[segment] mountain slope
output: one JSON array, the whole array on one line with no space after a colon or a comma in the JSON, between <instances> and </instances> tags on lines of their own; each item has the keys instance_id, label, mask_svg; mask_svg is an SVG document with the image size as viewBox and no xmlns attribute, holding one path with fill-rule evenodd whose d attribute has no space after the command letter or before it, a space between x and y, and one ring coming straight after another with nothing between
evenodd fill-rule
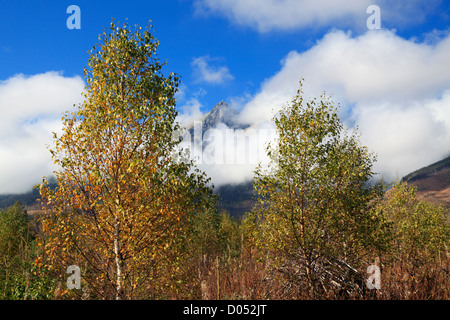
<instances>
[{"instance_id":1,"label":"mountain slope","mask_svg":"<svg viewBox=\"0 0 450 320\"><path fill-rule=\"evenodd\" d=\"M450 156L442 160L408 174L402 180L417 187L419 197L425 200L436 203L441 203L450 209ZM233 217L240 217L247 211L251 210L255 202L252 187L252 182L245 182L238 185L224 185L215 188L215 192L220 196L219 209L226 209ZM200 126L202 137L205 131L216 127L221 122L231 129L244 129L249 126L239 124L235 121L238 111L232 108L225 102L222 101L217 104L195 124ZM28 193L20 195L0 195L0 209L13 205L17 200L32 210L36 205L36 199L39 197L38 190L33 190ZM194 124L187 128L192 136L194 138ZM56 187L55 181L52 187Z\"/></svg>"},{"instance_id":2,"label":"mountain slope","mask_svg":"<svg viewBox=\"0 0 450 320\"><path fill-rule=\"evenodd\" d=\"M39 190L34 187L31 191L21 194L14 194L0 195L0 210L7 207L12 206L15 202L19 202L25 206L29 215L36 211L39 211L40 206L37 201L40 197ZM57 187L57 183L52 178L48 185L51 189L55 189Z\"/></svg>"},{"instance_id":3,"label":"mountain slope","mask_svg":"<svg viewBox=\"0 0 450 320\"><path fill-rule=\"evenodd\" d=\"M225 210L232 216L236 218L242 217L246 212L250 212L253 208L255 204L253 185L252 181L244 182L240 184L231 185L223 185L216 187L214 192L219 196L219 202L218 207L219 211L221 210Z\"/></svg>"},{"instance_id":4,"label":"mountain slope","mask_svg":"<svg viewBox=\"0 0 450 320\"><path fill-rule=\"evenodd\" d=\"M408 185L416 186L418 196L424 200L436 203L441 203L450 209L450 157L449 157L413 172L404 177L401 181L407 182Z\"/></svg>"},{"instance_id":5,"label":"mountain slope","mask_svg":"<svg viewBox=\"0 0 450 320\"><path fill-rule=\"evenodd\" d=\"M187 129L192 137L194 137L194 129L197 128L201 129L202 136L207 129L212 129L216 127L219 123L223 123L228 127L232 129L244 129L248 127L248 126L237 123L236 118L239 112L228 105L225 101L221 101L215 105L212 109L196 122L188 127Z\"/></svg>"}]
</instances>

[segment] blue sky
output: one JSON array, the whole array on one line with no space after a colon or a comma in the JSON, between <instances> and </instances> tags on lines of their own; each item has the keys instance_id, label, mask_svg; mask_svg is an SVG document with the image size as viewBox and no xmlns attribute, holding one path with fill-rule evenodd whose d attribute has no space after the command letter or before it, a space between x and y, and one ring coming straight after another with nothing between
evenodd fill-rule
<instances>
[{"instance_id":1,"label":"blue sky","mask_svg":"<svg viewBox=\"0 0 450 320\"><path fill-rule=\"evenodd\" d=\"M18 73L30 75L46 72L50 70L63 72L65 76L82 75L88 59L87 53L97 41L98 34L114 19L120 23L128 19L129 24L147 25L149 20L153 20L155 36L162 42L158 52L162 60L168 60L167 70L180 73L183 82L194 92L202 88L208 92L202 98L205 110L221 100L247 93L252 94L257 91L262 81L276 73L284 56L292 50L303 51L307 49L331 29L340 27L339 23L324 24L317 27L313 23L305 27L295 27L283 30L270 30L260 32L251 26L239 24L227 18L225 13L215 12L210 14L199 12L199 1L176 0L160 1L28 1L4 1L0 15L1 40L0 57L1 64L0 79L6 79ZM430 11L425 17L423 12L406 12L405 15L417 15L421 21L415 22L413 17L406 23L395 25L395 21L383 21L383 28L395 27L398 34L405 38L418 37L435 29L446 29L449 25L449 6L435 4L436 10ZM213 67L226 66L233 77L233 81L219 85L195 82L195 76L191 65L193 58L208 56L212 58ZM69 30L66 26L66 20L70 15L65 12L70 4L77 4L81 10L81 30ZM344 26L341 30L351 30L356 34L367 31L365 26ZM361 24L365 24L369 15L363 10L360 15ZM324 5L323 12L328 9Z\"/></svg>"},{"instance_id":2,"label":"blue sky","mask_svg":"<svg viewBox=\"0 0 450 320\"><path fill-rule=\"evenodd\" d=\"M128 21L130 25L146 26L149 20L153 21L155 37L161 42L159 53L161 60L167 60L168 64L165 70L181 74L183 83L194 93L207 91L202 98L205 110L221 100L240 95L244 92L254 93L264 79L274 74L280 68L280 60L291 50L303 50L323 33L306 31L272 32L262 34L249 28L235 25L224 17L199 13L194 1L170 0L167 1L74 1L11 1L3 3L0 15L1 39L0 58L1 64L0 79L6 79L18 73L30 75L46 72L50 70L63 72L65 76L82 75L88 59L87 53L97 41L98 34L103 32L103 28L108 26L113 18L118 22ZM197 81L191 65L194 58L209 56L214 67L226 66L234 78L225 85ZM70 4L77 4L81 10L81 30L67 30L66 21L70 15L65 12Z\"/></svg>"},{"instance_id":3,"label":"blue sky","mask_svg":"<svg viewBox=\"0 0 450 320\"><path fill-rule=\"evenodd\" d=\"M51 131L58 131L61 112L80 102L80 95L83 85L83 69L87 66L88 52L98 40L98 36L113 18L118 22L128 21L130 25L146 26L152 19L155 37L160 41L159 58L168 63L164 71L180 73L182 84L177 106L182 121L191 120L210 110L217 102L224 100L241 111L241 121L260 127L269 121L273 111L289 100L295 92L299 80L305 77L305 92L315 96L325 89L342 105L344 121L351 127L358 125L362 134L362 142L379 155L380 164L376 168L384 177L395 178L450 154L450 36L450 6L448 1L384 0L335 1L287 0L202 0L136 1L11 1L0 2L0 193L23 192L53 170L46 146L51 144ZM250 177L252 165L243 167L203 167L218 182L239 182ZM381 30L369 30L365 22L371 15L366 12L367 7L374 4L380 8ZM66 22L71 15L65 12L70 5L77 5L81 10L81 29L67 29Z\"/></svg>"}]
</instances>

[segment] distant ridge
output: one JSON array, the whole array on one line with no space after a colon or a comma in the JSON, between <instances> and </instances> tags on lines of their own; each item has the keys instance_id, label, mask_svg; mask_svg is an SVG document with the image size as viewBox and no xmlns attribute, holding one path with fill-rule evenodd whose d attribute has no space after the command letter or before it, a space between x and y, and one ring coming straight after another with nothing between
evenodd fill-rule
<instances>
[{"instance_id":1,"label":"distant ridge","mask_svg":"<svg viewBox=\"0 0 450 320\"><path fill-rule=\"evenodd\" d=\"M417 170L403 177L402 181L407 182L412 182L421 179L425 178L431 174L436 173L443 169L448 168L450 168L450 156L438 162L437 162L430 165Z\"/></svg>"},{"instance_id":2,"label":"distant ridge","mask_svg":"<svg viewBox=\"0 0 450 320\"><path fill-rule=\"evenodd\" d=\"M36 206L37 201L40 197L39 189L33 188L28 192L20 194L12 194L0 195L0 209L6 208L13 205L15 202L19 202L28 208ZM48 186L52 189L56 189L57 185L56 181L51 181Z\"/></svg>"},{"instance_id":3,"label":"distant ridge","mask_svg":"<svg viewBox=\"0 0 450 320\"><path fill-rule=\"evenodd\" d=\"M402 181L407 183L409 185L417 187L417 196L423 200L438 204L442 204L450 210L450 157L447 158L415 171L405 176Z\"/></svg>"},{"instance_id":4,"label":"distant ridge","mask_svg":"<svg viewBox=\"0 0 450 320\"><path fill-rule=\"evenodd\" d=\"M256 202L255 199L255 194L253 188L253 181L249 181L238 184L227 184L216 187L214 191L219 197L219 202L218 206L219 212L222 210L226 210L231 216L235 218L239 218L243 216L246 212L250 212L253 208Z\"/></svg>"},{"instance_id":5,"label":"distant ridge","mask_svg":"<svg viewBox=\"0 0 450 320\"><path fill-rule=\"evenodd\" d=\"M420 198L430 202L443 204L450 210L450 155L447 158L414 171L403 177L402 181L417 187L417 193ZM252 189L252 182L247 182L236 185L231 184L216 187L215 191L219 196L219 210L223 209L229 212L233 217L240 217L246 212L250 211L254 204L254 193ZM237 121L238 111L231 107L224 101L220 101L207 113L196 122L195 125L201 125L202 136L209 129L215 128L221 123L232 129L246 129L250 125L242 125ZM33 189L28 192L23 194L9 195L0 195L0 209L13 205L17 200L26 206L31 211L37 206L36 199L40 197L37 189ZM190 133L194 138L194 124L186 128ZM56 181L50 184L52 189L57 186Z\"/></svg>"}]
</instances>

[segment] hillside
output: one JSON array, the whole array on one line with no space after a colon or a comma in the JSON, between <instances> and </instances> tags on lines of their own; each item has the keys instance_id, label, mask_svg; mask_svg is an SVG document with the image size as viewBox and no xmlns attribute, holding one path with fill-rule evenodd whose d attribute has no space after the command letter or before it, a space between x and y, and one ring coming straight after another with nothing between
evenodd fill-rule
<instances>
[{"instance_id":1,"label":"hillside","mask_svg":"<svg viewBox=\"0 0 450 320\"><path fill-rule=\"evenodd\" d=\"M246 212L250 212L252 210L255 203L253 185L251 181L235 185L225 185L215 188L215 192L219 197L219 210L225 210L232 216L236 218L242 217Z\"/></svg>"},{"instance_id":2,"label":"hillside","mask_svg":"<svg viewBox=\"0 0 450 320\"><path fill-rule=\"evenodd\" d=\"M37 198L39 198L39 194L38 190L34 189L32 189L32 191L22 194L18 194L0 195L0 209L8 207L13 205L17 201L21 203L26 206L30 206L34 204L35 203Z\"/></svg>"},{"instance_id":3,"label":"hillside","mask_svg":"<svg viewBox=\"0 0 450 320\"><path fill-rule=\"evenodd\" d=\"M402 180L409 184L417 187L417 194L421 199L435 203L439 203L444 205L450 210L450 157L447 158L417 170L405 176ZM246 212L250 211L253 207L255 203L254 194L252 187L252 182L249 182L236 185L225 185L218 187L215 191L219 196L219 209L226 209L233 217L240 217Z\"/></svg>"},{"instance_id":4,"label":"hillside","mask_svg":"<svg viewBox=\"0 0 450 320\"><path fill-rule=\"evenodd\" d=\"M450 156L442 160L408 174L402 180L411 185L417 186L419 197L425 200L436 203L443 203L446 207L450 209ZM233 217L241 217L244 213L249 211L253 208L255 201L253 197L254 193L252 187L252 182L249 182L236 185L224 185L215 189L215 193L219 195L219 210L223 209L229 212ZM216 105L195 124L201 126L202 135L207 130L216 127L220 122L234 129L244 129L249 126L239 124L235 121L238 111L229 106L226 102L222 101ZM36 200L39 196L38 191L34 189L28 193L17 195L0 195L0 209L13 205L17 200L25 205L30 213L37 209ZM187 127L192 137L194 137L194 125ZM52 187L56 187L56 183L53 180Z\"/></svg>"},{"instance_id":5,"label":"hillside","mask_svg":"<svg viewBox=\"0 0 450 320\"><path fill-rule=\"evenodd\" d=\"M21 194L14 194L0 195L0 210L12 206L14 203L19 202L25 206L29 214L33 214L35 212L39 211L40 205L37 201L40 197L39 190L34 187L31 191ZM54 190L57 186L57 183L52 178L52 182L49 183L49 187Z\"/></svg>"},{"instance_id":6,"label":"hillside","mask_svg":"<svg viewBox=\"0 0 450 320\"><path fill-rule=\"evenodd\" d=\"M409 184L417 187L417 193L420 198L435 203L441 203L450 209L450 156L444 159L428 166L415 171L401 179Z\"/></svg>"}]
</instances>

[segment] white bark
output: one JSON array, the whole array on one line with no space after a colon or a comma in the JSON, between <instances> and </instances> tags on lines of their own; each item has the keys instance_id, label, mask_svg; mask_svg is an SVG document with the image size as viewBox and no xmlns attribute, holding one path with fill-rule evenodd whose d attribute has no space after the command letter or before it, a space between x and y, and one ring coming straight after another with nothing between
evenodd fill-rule
<instances>
[{"instance_id":1,"label":"white bark","mask_svg":"<svg viewBox=\"0 0 450 320\"><path fill-rule=\"evenodd\" d=\"M119 238L120 232L120 224L118 220L117 214L116 213L115 219L115 223L114 228L115 226L114 235L114 249L116 268L116 300L121 300L123 297L123 262L122 258Z\"/></svg>"}]
</instances>

